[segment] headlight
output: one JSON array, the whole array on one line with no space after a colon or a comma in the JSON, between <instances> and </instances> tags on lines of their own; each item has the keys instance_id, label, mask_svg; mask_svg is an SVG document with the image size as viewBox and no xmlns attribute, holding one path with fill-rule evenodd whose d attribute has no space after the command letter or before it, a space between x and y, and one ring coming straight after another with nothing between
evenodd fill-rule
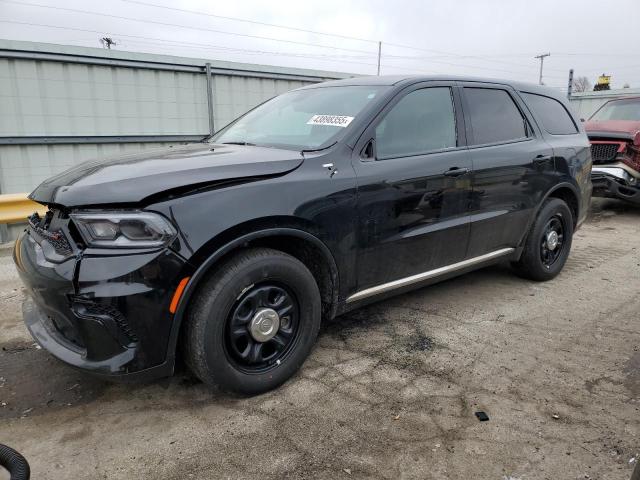
<instances>
[{"instance_id":1,"label":"headlight","mask_svg":"<svg viewBox=\"0 0 640 480\"><path fill-rule=\"evenodd\" d=\"M138 211L128 212L119 211L107 212L80 212L69 214L86 243L91 246L111 248L117 247L124 248L141 248L158 247L166 245L174 239L177 232L171 223L161 215L149 212Z\"/></svg>"}]
</instances>

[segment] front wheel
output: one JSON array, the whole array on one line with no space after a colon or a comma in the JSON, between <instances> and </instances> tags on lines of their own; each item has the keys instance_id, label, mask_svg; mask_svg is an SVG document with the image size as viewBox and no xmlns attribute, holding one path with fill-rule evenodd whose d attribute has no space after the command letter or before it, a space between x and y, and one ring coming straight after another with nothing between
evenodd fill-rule
<instances>
[{"instance_id":1,"label":"front wheel","mask_svg":"<svg viewBox=\"0 0 640 480\"><path fill-rule=\"evenodd\" d=\"M516 272L523 277L538 281L550 280L559 274L566 262L571 248L574 225L572 212L563 200L556 198L549 198L542 206L535 221L530 230L524 246L524 249L519 261L512 264Z\"/></svg>"},{"instance_id":2,"label":"front wheel","mask_svg":"<svg viewBox=\"0 0 640 480\"><path fill-rule=\"evenodd\" d=\"M279 251L265 248L255 248L239 253L221 264L200 287L188 310L185 338L186 361L194 374L207 384L216 385L225 390L243 394L256 394L265 392L279 386L294 374L311 351L319 330L321 318L321 303L319 290L312 274L298 259Z\"/></svg>"}]
</instances>

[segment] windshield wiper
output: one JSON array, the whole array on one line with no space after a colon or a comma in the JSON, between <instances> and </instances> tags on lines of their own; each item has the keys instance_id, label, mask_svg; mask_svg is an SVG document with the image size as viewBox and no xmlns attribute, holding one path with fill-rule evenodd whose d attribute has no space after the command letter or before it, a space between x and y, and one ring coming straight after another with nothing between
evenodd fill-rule
<instances>
[{"instance_id":1,"label":"windshield wiper","mask_svg":"<svg viewBox=\"0 0 640 480\"><path fill-rule=\"evenodd\" d=\"M334 142L326 146L313 149L303 149L299 152L303 155L305 154L303 153L309 153L321 151L325 150L333 146L338 142L336 141L334 141Z\"/></svg>"},{"instance_id":2,"label":"windshield wiper","mask_svg":"<svg viewBox=\"0 0 640 480\"><path fill-rule=\"evenodd\" d=\"M232 141L230 142L222 142L222 144L234 145L251 146L256 146L256 144L247 142L237 141Z\"/></svg>"}]
</instances>

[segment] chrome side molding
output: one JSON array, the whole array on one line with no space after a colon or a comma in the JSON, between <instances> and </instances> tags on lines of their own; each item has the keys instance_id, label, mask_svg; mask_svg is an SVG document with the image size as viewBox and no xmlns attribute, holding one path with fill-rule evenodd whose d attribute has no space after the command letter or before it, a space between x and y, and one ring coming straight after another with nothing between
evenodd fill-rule
<instances>
[{"instance_id":1,"label":"chrome side molding","mask_svg":"<svg viewBox=\"0 0 640 480\"><path fill-rule=\"evenodd\" d=\"M350 303L393 290L399 288L433 278L478 264L512 253L516 249L512 248L505 248L453 264L428 271L362 290L350 296L346 299L346 303Z\"/></svg>"}]
</instances>

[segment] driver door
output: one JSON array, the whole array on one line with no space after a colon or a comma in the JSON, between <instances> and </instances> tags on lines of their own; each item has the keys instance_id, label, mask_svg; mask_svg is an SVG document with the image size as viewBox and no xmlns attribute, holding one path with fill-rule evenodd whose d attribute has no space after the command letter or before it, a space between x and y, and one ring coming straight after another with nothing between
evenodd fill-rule
<instances>
[{"instance_id":1,"label":"driver door","mask_svg":"<svg viewBox=\"0 0 640 480\"><path fill-rule=\"evenodd\" d=\"M468 212L470 204L472 163L465 145L464 127L457 89L452 83L430 82L410 87L402 92L382 110L360 139L355 150L358 154L353 162L358 184L358 248L357 265L358 291L460 262L465 258L470 231Z\"/></svg>"}]
</instances>

